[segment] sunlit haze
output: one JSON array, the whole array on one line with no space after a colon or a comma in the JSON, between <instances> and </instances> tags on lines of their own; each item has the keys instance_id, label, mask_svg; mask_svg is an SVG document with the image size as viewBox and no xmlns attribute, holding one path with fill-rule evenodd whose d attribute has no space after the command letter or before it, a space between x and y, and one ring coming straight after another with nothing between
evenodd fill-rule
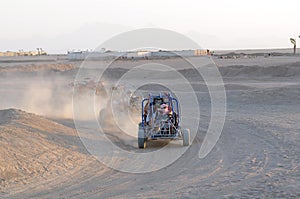
<instances>
[{"instance_id":1,"label":"sunlit haze","mask_svg":"<svg viewBox=\"0 0 300 199\"><path fill-rule=\"evenodd\" d=\"M79 49L93 49L106 40L119 33L130 30L153 27L167 29L179 32L191 38L204 48L215 49L283 48L287 48L291 46L289 38L294 36L299 42L300 28L300 8L299 1L293 0L280 1L258 0L247 1L229 0L202 1L190 0L181 1L177 0L166 0L162 1L156 0L147 1L133 0L128 1L118 0L109 1L89 0L84 1L68 0L61 1L57 0L11 0L1 2L0 13L1 32L0 37L0 51L15 50L35 50L38 46L51 53L64 53L68 50Z\"/></svg>"}]
</instances>

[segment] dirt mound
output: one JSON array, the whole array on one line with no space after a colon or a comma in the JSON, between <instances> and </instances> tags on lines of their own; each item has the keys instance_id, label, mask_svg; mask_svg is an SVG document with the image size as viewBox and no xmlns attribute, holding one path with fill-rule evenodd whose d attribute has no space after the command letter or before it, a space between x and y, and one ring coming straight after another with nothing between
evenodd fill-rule
<instances>
[{"instance_id":1,"label":"dirt mound","mask_svg":"<svg viewBox=\"0 0 300 199\"><path fill-rule=\"evenodd\" d=\"M229 77L241 76L254 77L267 77L265 76L274 77L285 77L300 76L300 63L299 65L293 64L293 65L273 66L266 67L258 66L246 66L242 65L236 66L232 66L220 67L219 70L222 75L222 76Z\"/></svg>"},{"instance_id":2,"label":"dirt mound","mask_svg":"<svg viewBox=\"0 0 300 199\"><path fill-rule=\"evenodd\" d=\"M4 110L1 110L0 113L0 120L1 118L0 123L1 125L7 123L11 122L19 118L20 116L23 112L19 110L13 109L8 109Z\"/></svg>"},{"instance_id":3,"label":"dirt mound","mask_svg":"<svg viewBox=\"0 0 300 199\"><path fill-rule=\"evenodd\" d=\"M300 94L300 89L297 84L296 86L284 87L279 87L262 89L258 89L250 91L250 92L245 90L241 93L239 97L243 104L255 103L258 104L271 104L275 105L290 104L296 104L300 101L300 97L299 92Z\"/></svg>"},{"instance_id":4,"label":"dirt mound","mask_svg":"<svg viewBox=\"0 0 300 199\"><path fill-rule=\"evenodd\" d=\"M287 64L288 65L270 66L260 66L240 65L236 65L224 66L218 67L219 70L223 78L224 77L299 77L300 75L300 64L298 61L297 63ZM199 81L203 80L197 70L193 68L194 69L185 69L177 70L185 77L191 79L191 78L195 78Z\"/></svg>"},{"instance_id":5,"label":"dirt mound","mask_svg":"<svg viewBox=\"0 0 300 199\"><path fill-rule=\"evenodd\" d=\"M13 109L8 109L4 110L0 110L0 149L1 153L0 160L0 189L4 189L13 185L26 184L38 179L42 182L44 180L50 180L63 174L69 172L79 169L89 158L85 153L83 149L79 148L80 142L75 130L67 127L45 118L19 110Z\"/></svg>"},{"instance_id":6,"label":"dirt mound","mask_svg":"<svg viewBox=\"0 0 300 199\"><path fill-rule=\"evenodd\" d=\"M52 71L61 72L71 70L76 68L76 66L72 64L60 64L57 63L53 64L27 64L12 66L0 67L0 74L3 73L22 72L30 72L47 71Z\"/></svg>"}]
</instances>

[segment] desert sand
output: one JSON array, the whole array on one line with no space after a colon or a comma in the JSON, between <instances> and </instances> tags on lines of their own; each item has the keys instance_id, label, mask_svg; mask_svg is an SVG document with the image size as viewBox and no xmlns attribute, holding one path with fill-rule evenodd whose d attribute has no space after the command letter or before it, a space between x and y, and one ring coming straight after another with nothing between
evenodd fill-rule
<instances>
[{"instance_id":1,"label":"desert sand","mask_svg":"<svg viewBox=\"0 0 300 199\"><path fill-rule=\"evenodd\" d=\"M227 100L227 108L225 124L220 138L211 152L203 159L198 158L198 152L206 132L210 116L210 97L204 81L195 77L194 71L188 68L182 60L174 59L156 60L162 64L171 65L182 74L190 78L201 106L200 127L191 146L180 158L170 165L157 171L141 174L136 174L117 171L106 166L100 162L87 151L80 139L73 120L72 103L73 83L81 63L55 59L46 61L33 60L29 62L9 61L1 62L0 67L0 179L0 198L172 198L300 198L300 56L242 57L235 59L221 59L216 56L212 58L220 71L225 85ZM123 136L113 125L107 124L104 130L118 146L129 151L138 151L135 136ZM107 72L104 80L117 79L132 67L150 62L152 60L136 60L134 61L115 61ZM92 79L95 68L104 66L107 62L96 62L93 67L86 69L85 74ZM145 152L157 149L167 144L159 141L149 145ZM172 80L172 73L161 70L157 78L165 78L167 82ZM85 113L83 107L81 120L88 122L90 118ZM99 100L99 110L106 106ZM150 86L144 90L156 90ZM78 94L84 96L89 92Z\"/></svg>"}]
</instances>

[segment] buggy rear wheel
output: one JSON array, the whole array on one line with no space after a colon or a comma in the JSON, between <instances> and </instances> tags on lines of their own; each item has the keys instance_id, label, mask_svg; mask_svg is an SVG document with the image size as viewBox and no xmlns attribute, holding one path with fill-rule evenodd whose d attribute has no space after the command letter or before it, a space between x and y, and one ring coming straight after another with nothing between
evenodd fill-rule
<instances>
[{"instance_id":1,"label":"buggy rear wheel","mask_svg":"<svg viewBox=\"0 0 300 199\"><path fill-rule=\"evenodd\" d=\"M184 146L189 146L190 144L190 130L189 129L185 129L182 131L183 145Z\"/></svg>"},{"instance_id":2,"label":"buggy rear wheel","mask_svg":"<svg viewBox=\"0 0 300 199\"><path fill-rule=\"evenodd\" d=\"M138 136L138 147L143 149L146 148L146 144L147 138L145 138L145 136L144 129L140 126L142 125L139 125Z\"/></svg>"}]
</instances>

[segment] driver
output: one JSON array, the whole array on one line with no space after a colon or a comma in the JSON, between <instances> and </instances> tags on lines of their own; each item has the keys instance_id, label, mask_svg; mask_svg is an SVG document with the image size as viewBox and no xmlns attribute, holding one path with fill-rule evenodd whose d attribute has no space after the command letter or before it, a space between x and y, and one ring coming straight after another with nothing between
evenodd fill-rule
<instances>
[{"instance_id":1,"label":"driver","mask_svg":"<svg viewBox=\"0 0 300 199\"><path fill-rule=\"evenodd\" d=\"M172 108L168 105L164 103L160 106L160 113L164 115L171 115L172 113Z\"/></svg>"}]
</instances>

